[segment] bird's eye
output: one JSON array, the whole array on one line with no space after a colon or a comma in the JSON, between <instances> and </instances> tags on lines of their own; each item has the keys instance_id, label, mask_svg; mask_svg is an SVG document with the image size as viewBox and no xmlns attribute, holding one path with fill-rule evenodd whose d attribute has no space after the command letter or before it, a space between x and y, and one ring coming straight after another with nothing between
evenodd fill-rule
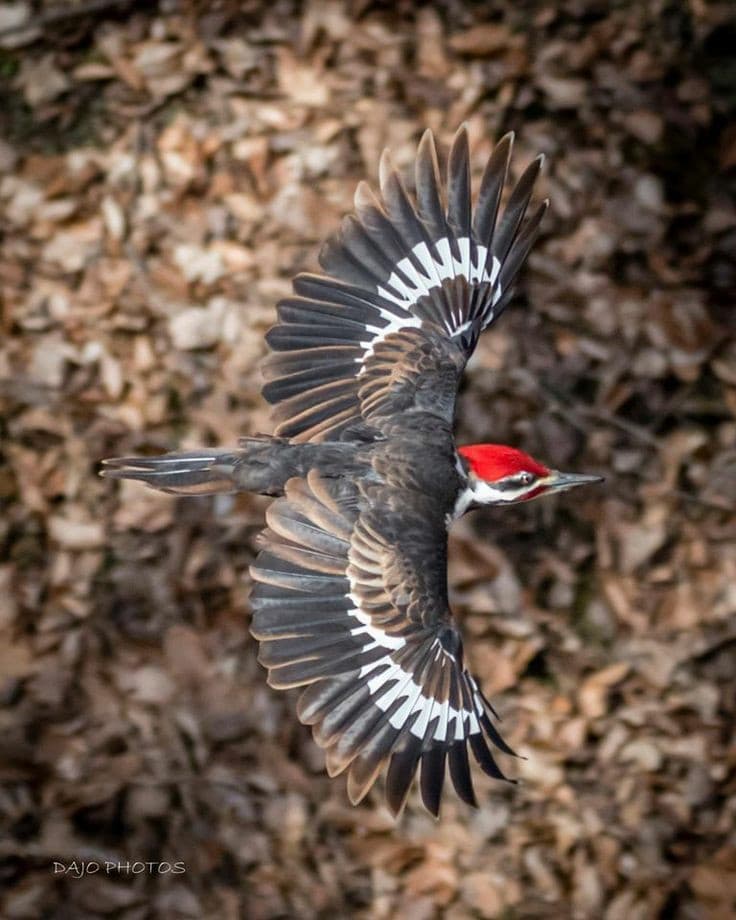
<instances>
[{"instance_id":1,"label":"bird's eye","mask_svg":"<svg viewBox=\"0 0 736 920\"><path fill-rule=\"evenodd\" d=\"M531 472L526 471L519 474L519 480L523 485L528 485L534 482L535 477Z\"/></svg>"}]
</instances>

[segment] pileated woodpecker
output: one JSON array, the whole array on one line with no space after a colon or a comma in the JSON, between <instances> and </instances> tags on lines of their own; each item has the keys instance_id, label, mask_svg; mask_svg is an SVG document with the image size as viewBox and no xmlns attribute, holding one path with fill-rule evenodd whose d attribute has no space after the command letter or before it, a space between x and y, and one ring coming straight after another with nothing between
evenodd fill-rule
<instances>
[{"instance_id":1,"label":"pileated woodpecker","mask_svg":"<svg viewBox=\"0 0 736 920\"><path fill-rule=\"evenodd\" d=\"M467 748L489 776L504 778L490 750L512 753L493 725L493 709L464 663L462 640L449 608L446 575L448 526L472 507L523 501L601 479L597 476L557 472L513 447L490 444L456 447L453 434L458 383L482 331L497 319L510 299L512 284L537 235L546 200L524 219L543 157L534 160L511 191L499 216L513 138L508 134L497 145L486 165L474 211L471 207L468 137L462 127L452 143L444 189L432 134L424 133L415 160L415 196L408 193L387 152L380 165L380 197L360 182L355 197L355 210L323 247L319 258L326 275L300 274L294 281L294 294L278 304L278 322L269 332L263 396L274 406L275 436L245 438L238 449L217 449L106 461L104 476L137 480L176 494L246 490L279 497L267 511L260 552L252 568L252 634L260 643L259 658L275 688L303 687L297 713L326 752L327 771L333 776L347 770L349 798L357 804L387 764L386 799L393 813L401 811L418 768L423 804L437 816L447 764L458 795L476 805Z\"/></svg>"}]
</instances>

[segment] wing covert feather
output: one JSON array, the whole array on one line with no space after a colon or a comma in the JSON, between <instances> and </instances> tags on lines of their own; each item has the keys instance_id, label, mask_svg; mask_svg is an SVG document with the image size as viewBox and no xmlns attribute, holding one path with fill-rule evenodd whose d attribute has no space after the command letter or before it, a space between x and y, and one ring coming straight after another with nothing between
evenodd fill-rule
<instances>
[{"instance_id":1,"label":"wing covert feather","mask_svg":"<svg viewBox=\"0 0 736 920\"><path fill-rule=\"evenodd\" d=\"M269 683L276 687L303 687L297 710L301 721L312 726L315 739L325 750L329 775L348 771L348 793L355 803L365 796L385 766L387 804L396 813L402 808L418 770L423 803L434 815L438 813L447 764L452 782L463 801L475 803L467 749L488 775L502 777L490 747L512 754L492 724L490 707L463 663L462 640L449 611L446 583L446 533L440 512L429 498L413 495L411 503L388 486L364 488L344 481L323 479L313 470L306 479L289 481L285 497L270 505L262 549L251 571L254 580L252 633L260 642L259 660L269 669Z\"/></svg>"},{"instance_id":2,"label":"wing covert feather","mask_svg":"<svg viewBox=\"0 0 736 920\"><path fill-rule=\"evenodd\" d=\"M476 205L472 206L468 136L464 127L457 132L448 156L447 180L443 187L433 136L427 131L419 144L414 168L415 190L411 196L386 151L380 163L380 196L362 181L355 194L355 212L343 219L340 230L325 242L319 260L327 276L301 275L294 280L295 296L280 302L278 323L266 336L273 352L265 361L264 397L274 405L275 434L301 441L337 440L354 436L370 437L382 427L381 419L412 411L427 411L412 403L412 396L446 383L449 372L453 391L430 410L448 423L453 421L458 380L482 330L499 316L513 292L513 283L537 235L546 203L524 220L542 159L534 160L513 188L504 210L500 205L507 176L513 138L509 134L498 143L485 168ZM421 367L412 363L420 340L436 351L436 360ZM398 371L386 361L386 346L392 346ZM382 396L377 402L373 388L364 386L368 374ZM372 359L380 353L385 359L379 365Z\"/></svg>"}]
</instances>

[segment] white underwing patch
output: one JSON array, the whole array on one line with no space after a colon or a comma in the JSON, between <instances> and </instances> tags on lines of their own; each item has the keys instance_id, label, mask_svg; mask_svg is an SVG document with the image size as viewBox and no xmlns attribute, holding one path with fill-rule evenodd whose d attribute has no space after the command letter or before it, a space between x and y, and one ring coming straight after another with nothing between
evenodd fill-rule
<instances>
[{"instance_id":1,"label":"white underwing patch","mask_svg":"<svg viewBox=\"0 0 736 920\"><path fill-rule=\"evenodd\" d=\"M403 328L419 328L422 324L422 320L413 314L413 308L419 300L448 279L462 276L471 284L488 283L495 286L491 301L489 313L482 322L483 329L492 317L492 310L502 295L501 285L496 283L501 266L497 257L492 256L490 272L487 267L488 257L488 247L474 243L469 237L461 237L455 241L460 252L460 259L453 257L449 238L445 237L434 244L435 257L425 242L420 242L411 251L413 258L407 256L398 262L385 285L377 285L377 292L384 298L412 315L405 317L398 316L380 307L381 316L388 321L387 327L376 331L371 338L360 342L365 354L355 360L363 366L360 373L364 371L367 359L373 354L378 344L391 334ZM457 304L446 323L446 330L451 336L460 334L468 328L470 321L464 322L461 314L462 304ZM374 332L374 327L366 327L367 331ZM422 269L417 268L416 261Z\"/></svg>"},{"instance_id":2,"label":"white underwing patch","mask_svg":"<svg viewBox=\"0 0 736 920\"><path fill-rule=\"evenodd\" d=\"M426 695L423 687L415 682L411 673L406 671L388 655L384 658L363 665L357 679L365 679L374 704L385 713L399 700L403 698L403 704L388 718L393 728L402 729L415 713L419 715L410 727L410 732L417 737L424 738L428 726L432 718L439 717L433 735L435 741L461 740L472 734L480 733L481 729L476 712L464 709L456 709L446 700L441 703L433 697ZM444 666L455 667L455 662L449 661ZM475 693L476 706L480 705Z\"/></svg>"}]
</instances>

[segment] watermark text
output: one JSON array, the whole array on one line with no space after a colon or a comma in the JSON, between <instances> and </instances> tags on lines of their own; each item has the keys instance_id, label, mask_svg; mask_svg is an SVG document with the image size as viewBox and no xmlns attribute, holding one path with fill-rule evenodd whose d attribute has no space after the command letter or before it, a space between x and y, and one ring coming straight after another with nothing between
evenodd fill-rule
<instances>
[{"instance_id":1,"label":"watermark text","mask_svg":"<svg viewBox=\"0 0 736 920\"><path fill-rule=\"evenodd\" d=\"M116 861L74 860L69 862L53 861L52 867L54 875L60 875L68 877L79 878L100 873L107 875L137 875L148 874L153 875L182 874L186 872L186 864L182 861L169 862L165 861Z\"/></svg>"}]
</instances>

